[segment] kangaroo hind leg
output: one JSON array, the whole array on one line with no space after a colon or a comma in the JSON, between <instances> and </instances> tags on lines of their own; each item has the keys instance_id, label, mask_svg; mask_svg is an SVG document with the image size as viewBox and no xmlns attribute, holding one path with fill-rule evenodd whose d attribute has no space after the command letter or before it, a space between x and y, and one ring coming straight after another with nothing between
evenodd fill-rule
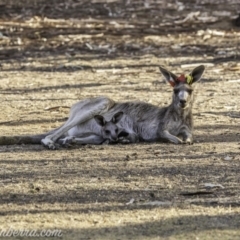
<instances>
[{"instance_id":1,"label":"kangaroo hind leg","mask_svg":"<svg viewBox=\"0 0 240 240\"><path fill-rule=\"evenodd\" d=\"M89 120L98 114L102 114L106 112L114 106L114 101L108 98L104 97L99 97L97 98L87 99L79 102L74 105L73 106L70 111L70 115L69 118L65 124L54 132L54 133L47 136L41 141L43 145L49 148L50 149L54 149L56 148L55 143L57 140L65 134L72 128L77 125L85 122Z\"/></svg>"}]
</instances>

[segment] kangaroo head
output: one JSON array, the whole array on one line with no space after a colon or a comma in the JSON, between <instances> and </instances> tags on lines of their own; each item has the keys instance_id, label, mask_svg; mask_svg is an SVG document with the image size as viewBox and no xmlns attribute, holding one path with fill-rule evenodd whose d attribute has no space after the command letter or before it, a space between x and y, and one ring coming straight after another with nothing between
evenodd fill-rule
<instances>
[{"instance_id":1,"label":"kangaroo head","mask_svg":"<svg viewBox=\"0 0 240 240\"><path fill-rule=\"evenodd\" d=\"M190 74L186 75L182 75L178 77L174 74L166 69L162 67L159 67L161 72L164 77L170 84L173 88L173 102L175 106L181 109L185 109L191 106L192 102L193 96L192 94L193 90L192 84L200 80L205 68L202 64L194 69L193 70Z\"/></svg>"},{"instance_id":2,"label":"kangaroo head","mask_svg":"<svg viewBox=\"0 0 240 240\"><path fill-rule=\"evenodd\" d=\"M112 142L116 142L118 139L119 129L117 125L117 124L121 119L123 115L123 112L118 112L114 114L114 115L110 121L106 121L103 116L99 115L94 116L95 121L102 127L102 137L107 140L109 140Z\"/></svg>"}]
</instances>

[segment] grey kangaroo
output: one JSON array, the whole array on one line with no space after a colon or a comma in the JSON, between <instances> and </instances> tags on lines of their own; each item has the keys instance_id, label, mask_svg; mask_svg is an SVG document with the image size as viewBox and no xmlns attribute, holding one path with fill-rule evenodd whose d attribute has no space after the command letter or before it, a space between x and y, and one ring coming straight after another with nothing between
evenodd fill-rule
<instances>
[{"instance_id":1,"label":"grey kangaroo","mask_svg":"<svg viewBox=\"0 0 240 240\"><path fill-rule=\"evenodd\" d=\"M82 128L78 129L77 134L75 133L71 135L67 136L68 135L62 135L66 138L62 138L58 141L61 145L66 146L73 143L74 144L88 144L86 143L95 144L103 144L113 143L118 141L118 137L125 134L126 133L121 133L121 131L117 125L117 124L121 119L123 116L123 112L118 112L113 115L113 116L108 122L103 116L99 115L95 115L94 118L86 122Z\"/></svg>"},{"instance_id":2,"label":"grey kangaroo","mask_svg":"<svg viewBox=\"0 0 240 240\"><path fill-rule=\"evenodd\" d=\"M160 66L160 71L166 80L173 88L172 101L170 105L162 108L143 102L126 102L120 103L106 97L99 97L86 99L77 103L72 106L68 120L60 127L44 135L29 136L30 140L37 136L38 139L42 137L41 143L49 149L55 149L57 141L62 138L71 139L75 139L76 143L85 144L102 144L98 135L91 129L97 125L93 118L97 115L101 115L109 121L117 112L123 112L123 116L116 124L120 131L117 142L130 143L134 143L140 141L150 142L163 141L169 141L176 144L184 143L193 144L193 137L192 133L193 129L192 108L193 102L193 85L200 80L205 68L202 65L197 67L189 74L178 77L166 69Z\"/></svg>"},{"instance_id":3,"label":"grey kangaroo","mask_svg":"<svg viewBox=\"0 0 240 240\"><path fill-rule=\"evenodd\" d=\"M51 149L55 149L55 143L61 136L75 136L82 135L86 126L93 121L94 116L101 114L107 119L111 119L113 115L120 111L124 113L123 117L121 119L116 125L125 132L126 136L119 138L119 142L130 142L132 143L140 141L151 142L167 140L176 144L184 143L193 144L193 137L192 133L193 129L192 108L193 102L193 84L200 80L205 68L202 65L197 67L188 75L182 75L178 77L173 73L162 67L159 68L164 77L170 84L173 88L172 103L167 107L162 108L143 102L132 102L118 103L106 97L101 97L86 99L75 104L71 109L69 118L63 126L57 129L51 134L42 139L42 144ZM81 143L95 144L98 142L96 134L94 132L85 137L81 137Z\"/></svg>"}]
</instances>

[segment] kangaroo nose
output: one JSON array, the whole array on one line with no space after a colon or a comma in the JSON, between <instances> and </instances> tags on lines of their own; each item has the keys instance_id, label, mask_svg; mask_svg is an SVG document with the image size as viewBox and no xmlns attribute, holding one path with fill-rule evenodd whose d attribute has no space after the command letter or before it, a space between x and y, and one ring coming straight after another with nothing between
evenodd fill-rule
<instances>
[{"instance_id":1,"label":"kangaroo nose","mask_svg":"<svg viewBox=\"0 0 240 240\"><path fill-rule=\"evenodd\" d=\"M186 100L182 99L180 101L181 104L185 104L186 102Z\"/></svg>"},{"instance_id":2,"label":"kangaroo nose","mask_svg":"<svg viewBox=\"0 0 240 240\"><path fill-rule=\"evenodd\" d=\"M118 139L118 137L119 136L116 135L112 136L112 140L115 141L119 140Z\"/></svg>"}]
</instances>

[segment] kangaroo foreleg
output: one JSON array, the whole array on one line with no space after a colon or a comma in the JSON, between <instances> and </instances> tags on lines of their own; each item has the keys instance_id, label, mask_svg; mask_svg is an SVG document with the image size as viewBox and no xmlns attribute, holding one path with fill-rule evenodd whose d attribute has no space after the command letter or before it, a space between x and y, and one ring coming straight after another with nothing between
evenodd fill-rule
<instances>
[{"instance_id":1,"label":"kangaroo foreleg","mask_svg":"<svg viewBox=\"0 0 240 240\"><path fill-rule=\"evenodd\" d=\"M58 140L58 144L59 143L63 146L68 146L73 144L74 145L83 145L88 144L99 145L103 143L104 141L104 139L100 136L94 134L90 134L92 135L81 137L79 137L69 136Z\"/></svg>"},{"instance_id":2,"label":"kangaroo foreleg","mask_svg":"<svg viewBox=\"0 0 240 240\"><path fill-rule=\"evenodd\" d=\"M175 136L170 133L168 132L170 131L164 130L162 134L162 136L163 138L168 140L176 144L179 144L184 142L179 138Z\"/></svg>"},{"instance_id":3,"label":"kangaroo foreleg","mask_svg":"<svg viewBox=\"0 0 240 240\"><path fill-rule=\"evenodd\" d=\"M194 143L193 142L193 137L191 133L189 131L185 130L186 131L182 131L181 134L183 138L183 143L190 144Z\"/></svg>"}]
</instances>

